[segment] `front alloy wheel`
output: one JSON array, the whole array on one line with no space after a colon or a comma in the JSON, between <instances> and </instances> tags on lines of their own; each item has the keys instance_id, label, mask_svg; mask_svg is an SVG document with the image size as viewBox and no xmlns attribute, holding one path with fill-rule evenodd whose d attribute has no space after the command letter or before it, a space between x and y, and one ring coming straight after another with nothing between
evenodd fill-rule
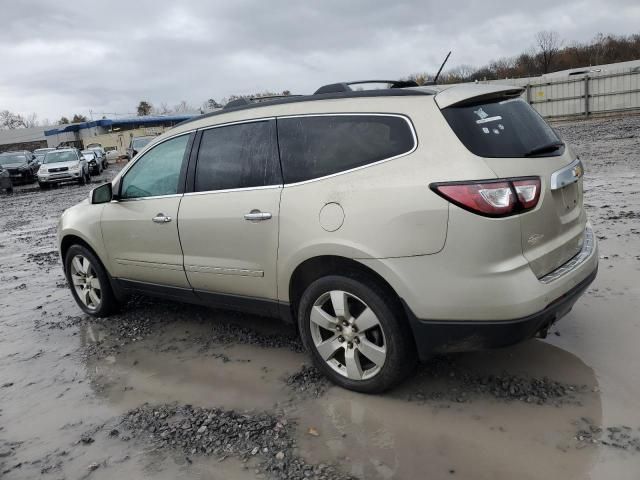
<instances>
[{"instance_id":1,"label":"front alloy wheel","mask_svg":"<svg viewBox=\"0 0 640 480\"><path fill-rule=\"evenodd\" d=\"M82 255L78 254L72 258L70 271L71 279L77 296L87 309L94 312L100 308L102 296L102 290L100 281L90 261Z\"/></svg>"},{"instance_id":2,"label":"front alloy wheel","mask_svg":"<svg viewBox=\"0 0 640 480\"><path fill-rule=\"evenodd\" d=\"M385 337L380 322L375 314L364 301L352 294L339 290L333 290L322 295L315 301L309 317L311 334L316 349L324 361L337 373L350 379L358 381L373 377L378 373L385 363L387 353Z\"/></svg>"}]
</instances>

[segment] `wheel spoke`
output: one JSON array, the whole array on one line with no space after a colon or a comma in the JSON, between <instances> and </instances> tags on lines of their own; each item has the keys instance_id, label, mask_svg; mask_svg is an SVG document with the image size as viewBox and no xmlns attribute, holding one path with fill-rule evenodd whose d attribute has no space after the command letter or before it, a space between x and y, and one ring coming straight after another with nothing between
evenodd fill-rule
<instances>
[{"instance_id":1,"label":"wheel spoke","mask_svg":"<svg viewBox=\"0 0 640 480\"><path fill-rule=\"evenodd\" d=\"M346 370L348 378L355 380L361 380L363 375L362 367L361 366L359 357L355 348L347 348L345 351L345 356Z\"/></svg>"},{"instance_id":2,"label":"wheel spoke","mask_svg":"<svg viewBox=\"0 0 640 480\"><path fill-rule=\"evenodd\" d=\"M386 357L386 348L378 346L371 342L363 337L357 347L361 354L363 355L377 366L379 367L383 365Z\"/></svg>"},{"instance_id":3,"label":"wheel spoke","mask_svg":"<svg viewBox=\"0 0 640 480\"><path fill-rule=\"evenodd\" d=\"M75 285L81 285L83 282L83 277L80 275L75 274L71 274L72 282Z\"/></svg>"},{"instance_id":4,"label":"wheel spoke","mask_svg":"<svg viewBox=\"0 0 640 480\"><path fill-rule=\"evenodd\" d=\"M314 306L311 311L310 318L312 322L325 329L330 330L334 330L337 324L338 320L330 315L326 312L319 306Z\"/></svg>"},{"instance_id":5,"label":"wheel spoke","mask_svg":"<svg viewBox=\"0 0 640 480\"><path fill-rule=\"evenodd\" d=\"M374 327L379 326L379 320L375 314L370 308L366 308L355 320L355 324L358 328L362 332Z\"/></svg>"},{"instance_id":6,"label":"wheel spoke","mask_svg":"<svg viewBox=\"0 0 640 480\"><path fill-rule=\"evenodd\" d=\"M330 291L331 301L336 317L346 319L350 318L347 301L347 293L343 291Z\"/></svg>"},{"instance_id":7,"label":"wheel spoke","mask_svg":"<svg viewBox=\"0 0 640 480\"><path fill-rule=\"evenodd\" d=\"M94 278L91 278L89 283L91 287L92 288L99 291L101 290L100 282L98 278L96 277L92 277Z\"/></svg>"},{"instance_id":8,"label":"wheel spoke","mask_svg":"<svg viewBox=\"0 0 640 480\"><path fill-rule=\"evenodd\" d=\"M321 357L326 361L333 357L338 350L342 347L342 343L338 340L338 336L334 334L334 336L328 339L323 341L316 346L316 348Z\"/></svg>"},{"instance_id":9,"label":"wheel spoke","mask_svg":"<svg viewBox=\"0 0 640 480\"><path fill-rule=\"evenodd\" d=\"M90 265L89 261L86 258L82 257L81 256L82 273L87 274L89 269Z\"/></svg>"},{"instance_id":10,"label":"wheel spoke","mask_svg":"<svg viewBox=\"0 0 640 480\"><path fill-rule=\"evenodd\" d=\"M88 291L89 293L89 297L91 301L93 307L95 307L100 303L100 299L97 294L95 290L90 288Z\"/></svg>"},{"instance_id":11,"label":"wheel spoke","mask_svg":"<svg viewBox=\"0 0 640 480\"><path fill-rule=\"evenodd\" d=\"M80 257L77 257L77 256L73 258L72 263L72 264L74 268L77 273L83 273L83 268Z\"/></svg>"},{"instance_id":12,"label":"wheel spoke","mask_svg":"<svg viewBox=\"0 0 640 480\"><path fill-rule=\"evenodd\" d=\"M85 289L84 291L83 289L82 296L83 302L85 305L90 307L91 305L91 301L89 297L89 289Z\"/></svg>"}]
</instances>

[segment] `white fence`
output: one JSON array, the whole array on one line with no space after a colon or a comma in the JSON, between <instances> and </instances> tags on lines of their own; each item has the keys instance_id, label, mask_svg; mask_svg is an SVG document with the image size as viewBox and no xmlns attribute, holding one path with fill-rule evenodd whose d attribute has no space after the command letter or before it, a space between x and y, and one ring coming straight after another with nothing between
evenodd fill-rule
<instances>
[{"instance_id":1,"label":"white fence","mask_svg":"<svg viewBox=\"0 0 640 480\"><path fill-rule=\"evenodd\" d=\"M511 84L521 86L526 89L522 96L543 116L549 118L579 116L640 110L640 66L613 72L591 73L559 78L547 78L541 77L524 79L502 80L487 83Z\"/></svg>"}]
</instances>

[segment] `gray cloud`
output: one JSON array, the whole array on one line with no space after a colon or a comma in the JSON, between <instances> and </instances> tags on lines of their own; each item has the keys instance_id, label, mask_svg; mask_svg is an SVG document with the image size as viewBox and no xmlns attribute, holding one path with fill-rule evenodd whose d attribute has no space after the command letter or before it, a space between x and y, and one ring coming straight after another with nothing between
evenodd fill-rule
<instances>
[{"instance_id":1,"label":"gray cloud","mask_svg":"<svg viewBox=\"0 0 640 480\"><path fill-rule=\"evenodd\" d=\"M184 100L197 105L211 97L218 99L232 94L288 89L296 93L308 93L324 83L361 78L398 78L418 71L434 71L449 48L454 52L450 63L480 65L492 59L514 55L533 45L534 32L544 29L557 30L566 41L586 41L599 32L625 34L637 32L640 21L640 6L636 1L566 1L540 0L534 4L518 0L438 2L419 0L402 2L329 0L321 2L238 0L219 2L197 0L186 2L147 1L125 2L50 2L45 0L3 4L0 26L0 108L26 114L33 111L50 120L75 113L132 112L140 99L172 105Z\"/></svg>"}]
</instances>

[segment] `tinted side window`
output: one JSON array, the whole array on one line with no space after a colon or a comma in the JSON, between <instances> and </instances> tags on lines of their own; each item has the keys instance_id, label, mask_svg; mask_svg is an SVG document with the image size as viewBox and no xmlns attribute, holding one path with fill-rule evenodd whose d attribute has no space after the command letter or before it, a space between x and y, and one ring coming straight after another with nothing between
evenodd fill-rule
<instances>
[{"instance_id":1,"label":"tinted side window","mask_svg":"<svg viewBox=\"0 0 640 480\"><path fill-rule=\"evenodd\" d=\"M278 134L284 179L286 183L291 183L321 177L379 161L409 152L414 148L414 140L410 126L404 118L392 116L372 115L337 115L333 116L310 116L278 119Z\"/></svg>"},{"instance_id":2,"label":"tinted side window","mask_svg":"<svg viewBox=\"0 0 640 480\"><path fill-rule=\"evenodd\" d=\"M195 179L195 191L205 191L254 187L281 184L281 175L277 152L277 144L275 134L275 126L273 121L263 121L259 122L239 124L213 128L203 132L198 155Z\"/></svg>"},{"instance_id":3,"label":"tinted side window","mask_svg":"<svg viewBox=\"0 0 640 480\"><path fill-rule=\"evenodd\" d=\"M189 135L183 135L161 143L153 148L138 159L128 172L123 176L121 192L122 198L135 198L175 194L178 190L178 182L187 144L189 139Z\"/></svg>"}]
</instances>

